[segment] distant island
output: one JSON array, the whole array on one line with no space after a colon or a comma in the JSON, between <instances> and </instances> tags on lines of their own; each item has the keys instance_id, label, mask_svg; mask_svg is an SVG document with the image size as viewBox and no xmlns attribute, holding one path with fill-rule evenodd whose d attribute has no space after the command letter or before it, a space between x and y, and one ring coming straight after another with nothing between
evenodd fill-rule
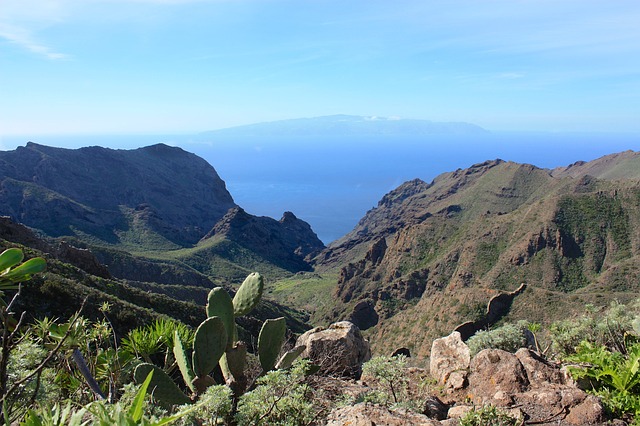
<instances>
[{"instance_id":1,"label":"distant island","mask_svg":"<svg viewBox=\"0 0 640 426\"><path fill-rule=\"evenodd\" d=\"M215 130L202 133L200 136L337 136L397 136L454 135L464 135L485 134L489 132L481 127L473 124L462 122L436 122L427 120L391 118L372 116L340 115L332 115L310 118L301 118L259 123Z\"/></svg>"}]
</instances>

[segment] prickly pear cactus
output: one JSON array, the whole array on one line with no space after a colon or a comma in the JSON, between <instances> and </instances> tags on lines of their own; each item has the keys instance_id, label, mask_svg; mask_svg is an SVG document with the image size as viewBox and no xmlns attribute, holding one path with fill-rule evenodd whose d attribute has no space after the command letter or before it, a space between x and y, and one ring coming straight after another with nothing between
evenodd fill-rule
<instances>
[{"instance_id":1,"label":"prickly pear cactus","mask_svg":"<svg viewBox=\"0 0 640 426\"><path fill-rule=\"evenodd\" d=\"M286 329L286 323L284 318L282 317L275 319L267 319L264 323L259 334L258 341L258 352L260 363L264 372L274 369L281 349L285 339Z\"/></svg>"},{"instance_id":2,"label":"prickly pear cactus","mask_svg":"<svg viewBox=\"0 0 640 426\"><path fill-rule=\"evenodd\" d=\"M227 337L227 349L231 348L236 339L237 332L236 331L234 308L233 302L226 290L221 287L216 287L210 291L208 295L206 309L207 317L212 317L216 316L220 318L224 324Z\"/></svg>"},{"instance_id":3,"label":"prickly pear cactus","mask_svg":"<svg viewBox=\"0 0 640 426\"><path fill-rule=\"evenodd\" d=\"M134 374L134 378L137 384L142 384L152 370L154 372L151 381L147 390L148 393L152 394L155 399L166 405L180 405L192 402L190 398L182 392L178 386L173 381L164 370L152 364L146 363L142 363L136 367Z\"/></svg>"},{"instance_id":4,"label":"prickly pear cactus","mask_svg":"<svg viewBox=\"0 0 640 426\"><path fill-rule=\"evenodd\" d=\"M227 338L224 323L219 317L212 317L206 319L197 329L194 338L192 359L193 371L197 377L203 377L211 373L218 363L226 348Z\"/></svg>"},{"instance_id":5,"label":"prickly pear cactus","mask_svg":"<svg viewBox=\"0 0 640 426\"><path fill-rule=\"evenodd\" d=\"M238 290L233 300L234 314L237 317L245 315L255 308L261 299L264 288L264 279L259 273L253 272L244 281Z\"/></svg>"}]
</instances>

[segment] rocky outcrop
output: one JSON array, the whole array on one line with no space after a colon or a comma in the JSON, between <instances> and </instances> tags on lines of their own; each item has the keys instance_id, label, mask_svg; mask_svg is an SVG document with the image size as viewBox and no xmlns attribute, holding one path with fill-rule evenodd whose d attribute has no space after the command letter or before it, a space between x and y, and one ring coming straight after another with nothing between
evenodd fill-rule
<instances>
[{"instance_id":1,"label":"rocky outcrop","mask_svg":"<svg viewBox=\"0 0 640 426\"><path fill-rule=\"evenodd\" d=\"M515 291L506 293L501 293L491 298L488 303L484 317L478 320L466 322L456 327L455 331L459 332L463 341L467 340L479 331L486 329L496 323L501 319L508 314L514 299L517 296L526 290L526 284L522 283Z\"/></svg>"},{"instance_id":2,"label":"rocky outcrop","mask_svg":"<svg viewBox=\"0 0 640 426\"><path fill-rule=\"evenodd\" d=\"M430 362L430 373L433 378L437 380L438 384L448 390L450 389L457 390L463 388L466 383L467 374L470 363L470 352L469 348L462 340L459 332L453 331L449 336L434 340L431 351Z\"/></svg>"},{"instance_id":3,"label":"rocky outcrop","mask_svg":"<svg viewBox=\"0 0 640 426\"><path fill-rule=\"evenodd\" d=\"M404 426L408 425L421 426L439 426L443 424L438 421L421 414L415 413L400 409L394 410L381 406L363 403L360 403L352 406L348 406L333 410L326 419L326 426L342 426L346 425L355 426L370 426L374 425L397 426Z\"/></svg>"},{"instance_id":4,"label":"rocky outcrop","mask_svg":"<svg viewBox=\"0 0 640 426\"><path fill-rule=\"evenodd\" d=\"M224 216L204 237L202 241L215 237L223 237L238 244L283 268L293 272L311 270L307 258L315 254L324 248L324 245L306 222L299 219L291 212L285 212L279 221L268 217L259 217L248 214L241 207L233 207Z\"/></svg>"},{"instance_id":5,"label":"rocky outcrop","mask_svg":"<svg viewBox=\"0 0 640 426\"><path fill-rule=\"evenodd\" d=\"M515 354L497 349L484 349L468 362L468 350L457 332L453 332L449 337L435 340L433 344L431 364L431 374L442 385L447 396L445 401L449 408L447 416L451 418L458 418L477 406L492 405L503 408L512 416L526 419L531 424L551 423L563 425L579 425L600 424L604 417L604 408L599 399L576 387L574 383L566 378L559 365L555 365L529 349L522 348Z\"/></svg>"},{"instance_id":6,"label":"rocky outcrop","mask_svg":"<svg viewBox=\"0 0 640 426\"><path fill-rule=\"evenodd\" d=\"M306 332L297 339L296 346L303 346L307 347L300 357L307 358L321 367L320 374L359 378L362 371L362 364L371 358L371 353L368 341L364 339L360 331L354 324L346 321L331 324L328 328L317 327Z\"/></svg>"}]
</instances>

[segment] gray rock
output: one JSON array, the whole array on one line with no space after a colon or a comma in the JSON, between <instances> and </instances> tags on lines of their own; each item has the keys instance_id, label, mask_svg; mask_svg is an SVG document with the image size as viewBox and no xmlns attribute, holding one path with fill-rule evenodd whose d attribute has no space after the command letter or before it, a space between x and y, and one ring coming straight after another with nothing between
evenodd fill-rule
<instances>
[{"instance_id":1,"label":"gray rock","mask_svg":"<svg viewBox=\"0 0 640 426\"><path fill-rule=\"evenodd\" d=\"M397 426L413 425L416 426L441 426L440 421L429 419L427 416L400 409L398 410L391 410L382 406L363 403L360 403L353 406L349 406L334 410L328 415L326 426L342 426L346 425L353 426L370 426L374 425Z\"/></svg>"},{"instance_id":2,"label":"gray rock","mask_svg":"<svg viewBox=\"0 0 640 426\"><path fill-rule=\"evenodd\" d=\"M446 388L453 388L454 383L448 383L452 373L457 372L461 373L454 375L456 383L460 382L462 376L463 382L470 364L470 352L469 348L462 340L459 332L454 331L448 336L435 340L432 345L430 359L430 374L437 380L439 385L443 385Z\"/></svg>"},{"instance_id":3,"label":"gray rock","mask_svg":"<svg viewBox=\"0 0 640 426\"><path fill-rule=\"evenodd\" d=\"M296 346L303 345L307 347L300 357L307 358L321 367L320 374L341 376L358 378L362 371L362 364L371 358L371 353L369 342L365 340L357 326L347 321L331 324L328 328L318 327L306 332L297 339Z\"/></svg>"},{"instance_id":4,"label":"gray rock","mask_svg":"<svg viewBox=\"0 0 640 426\"><path fill-rule=\"evenodd\" d=\"M469 385L469 393L476 402L482 402L483 400L490 399L500 390L509 394L514 394L522 392L526 390L529 383L525 369L515 355L505 351L497 349L485 349L479 353L472 359L470 364Z\"/></svg>"}]
</instances>

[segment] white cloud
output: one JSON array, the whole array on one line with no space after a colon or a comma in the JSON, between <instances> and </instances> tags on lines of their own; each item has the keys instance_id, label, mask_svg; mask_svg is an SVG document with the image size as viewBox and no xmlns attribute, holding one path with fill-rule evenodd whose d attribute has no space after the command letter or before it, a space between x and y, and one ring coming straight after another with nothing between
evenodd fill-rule
<instances>
[{"instance_id":1,"label":"white cloud","mask_svg":"<svg viewBox=\"0 0 640 426\"><path fill-rule=\"evenodd\" d=\"M48 59L55 60L68 58L69 55L57 52L46 46L35 41L33 37L27 29L16 27L0 23L0 37L20 46L33 53L43 56Z\"/></svg>"},{"instance_id":2,"label":"white cloud","mask_svg":"<svg viewBox=\"0 0 640 426\"><path fill-rule=\"evenodd\" d=\"M37 36L38 32L60 21L64 13L64 1L54 0L39 1L35 0L5 0L0 8L0 37L31 52L52 60L67 58L69 56L59 52L39 40Z\"/></svg>"}]
</instances>

